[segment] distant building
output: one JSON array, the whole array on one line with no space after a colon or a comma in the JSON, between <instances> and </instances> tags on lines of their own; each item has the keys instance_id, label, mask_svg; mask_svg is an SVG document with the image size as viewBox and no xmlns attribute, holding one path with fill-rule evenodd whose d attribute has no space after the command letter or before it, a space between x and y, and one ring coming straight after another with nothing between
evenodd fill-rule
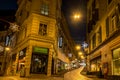
<instances>
[{"instance_id":1,"label":"distant building","mask_svg":"<svg viewBox=\"0 0 120 80\"><path fill-rule=\"evenodd\" d=\"M110 75L120 75L120 66L119 68L120 60L120 27L120 1L118 0L89 0L87 6L87 36L87 40L89 47L88 53L87 56L87 67L88 71L94 72L98 72L100 69L101 66L103 73L107 68L109 76Z\"/></svg>"},{"instance_id":2,"label":"distant building","mask_svg":"<svg viewBox=\"0 0 120 80\"><path fill-rule=\"evenodd\" d=\"M10 55L12 56L12 54L8 54L8 51L5 51L6 46L7 47L14 48L14 46L13 46L15 42L13 43L11 42L15 39L13 39L14 34L13 36L11 29L10 31L10 23L13 23L15 20L15 15L14 17L15 13L15 10L0 10L0 75L4 75L5 74L8 67L7 67L10 61L11 60Z\"/></svg>"},{"instance_id":3,"label":"distant building","mask_svg":"<svg viewBox=\"0 0 120 80\"><path fill-rule=\"evenodd\" d=\"M31 76L33 75L31 74L46 74L47 76L51 76L51 74L56 74L59 70L59 65L63 67L60 68L60 71L65 69L66 64L69 64L70 60L75 57L75 55L71 56L68 56L68 54L74 54L74 43L70 36L69 31L65 28L67 28L66 22L64 26L64 17L62 17L61 12L61 4L62 4L61 0L19 0L17 1L18 5L18 9L16 12L16 23L20 26L19 28L19 32L15 34L16 41L15 48L12 49L12 54L14 54L13 58L15 58L9 68L13 68L14 75L21 75L25 74L26 77ZM12 72L8 71L8 75L9 74ZM21 71L21 70L25 73L20 73ZM22 70L25 69L25 71ZM63 22L62 20L63 18Z\"/></svg>"}]
</instances>

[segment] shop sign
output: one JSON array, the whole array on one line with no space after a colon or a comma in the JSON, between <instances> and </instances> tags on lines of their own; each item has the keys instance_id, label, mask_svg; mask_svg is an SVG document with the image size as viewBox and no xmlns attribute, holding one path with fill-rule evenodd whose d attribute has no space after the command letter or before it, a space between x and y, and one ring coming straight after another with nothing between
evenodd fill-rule
<instances>
[{"instance_id":1,"label":"shop sign","mask_svg":"<svg viewBox=\"0 0 120 80\"><path fill-rule=\"evenodd\" d=\"M47 48L35 47L33 48L33 52L42 53L47 54L48 53L48 49Z\"/></svg>"}]
</instances>

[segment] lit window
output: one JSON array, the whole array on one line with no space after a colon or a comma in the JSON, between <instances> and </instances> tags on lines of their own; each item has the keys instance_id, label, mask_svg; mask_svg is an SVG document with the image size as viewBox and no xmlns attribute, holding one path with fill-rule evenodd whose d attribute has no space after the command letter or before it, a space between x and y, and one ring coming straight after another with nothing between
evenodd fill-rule
<instances>
[{"instance_id":1,"label":"lit window","mask_svg":"<svg viewBox=\"0 0 120 80\"><path fill-rule=\"evenodd\" d=\"M111 24L110 31L111 32L115 31L116 25L116 17L117 16L113 15L111 20Z\"/></svg>"},{"instance_id":2,"label":"lit window","mask_svg":"<svg viewBox=\"0 0 120 80\"><path fill-rule=\"evenodd\" d=\"M48 15L49 11L48 5L46 4L42 4L41 7L41 14L46 15Z\"/></svg>"},{"instance_id":3,"label":"lit window","mask_svg":"<svg viewBox=\"0 0 120 80\"><path fill-rule=\"evenodd\" d=\"M113 50L112 58L113 64L113 75L120 75L120 48L116 48L118 49Z\"/></svg>"},{"instance_id":4,"label":"lit window","mask_svg":"<svg viewBox=\"0 0 120 80\"><path fill-rule=\"evenodd\" d=\"M40 24L39 29L39 34L43 36L47 35L47 25L45 24Z\"/></svg>"}]
</instances>

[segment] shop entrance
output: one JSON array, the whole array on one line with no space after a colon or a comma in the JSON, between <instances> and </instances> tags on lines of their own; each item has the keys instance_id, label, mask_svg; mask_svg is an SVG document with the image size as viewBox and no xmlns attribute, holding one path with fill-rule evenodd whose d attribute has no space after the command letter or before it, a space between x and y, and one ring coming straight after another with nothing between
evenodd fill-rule
<instances>
[{"instance_id":1,"label":"shop entrance","mask_svg":"<svg viewBox=\"0 0 120 80\"><path fill-rule=\"evenodd\" d=\"M43 54L39 54L33 53L31 63L31 72L30 70L31 73L42 74L47 74L47 69L48 59L48 55Z\"/></svg>"}]
</instances>

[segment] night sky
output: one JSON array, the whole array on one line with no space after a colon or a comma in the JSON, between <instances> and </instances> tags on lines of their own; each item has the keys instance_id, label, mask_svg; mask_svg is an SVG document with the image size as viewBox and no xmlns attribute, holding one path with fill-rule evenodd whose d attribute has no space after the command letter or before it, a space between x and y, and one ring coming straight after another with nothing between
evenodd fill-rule
<instances>
[{"instance_id":1,"label":"night sky","mask_svg":"<svg viewBox=\"0 0 120 80\"><path fill-rule=\"evenodd\" d=\"M18 0L0 0L0 10L16 10L17 8L17 6L16 1Z\"/></svg>"},{"instance_id":2,"label":"night sky","mask_svg":"<svg viewBox=\"0 0 120 80\"><path fill-rule=\"evenodd\" d=\"M63 1L62 6L62 10L67 20L68 25L70 29L70 32L72 37L76 42L80 42L85 40L86 32L86 0L63 0L62 3ZM16 10L17 8L17 6L16 1L18 0L1 0L0 3L0 10L12 10L10 9L14 10L12 9ZM73 17L74 13L78 12L77 13L79 12L81 15L80 19L76 21L76 20L73 19Z\"/></svg>"},{"instance_id":3,"label":"night sky","mask_svg":"<svg viewBox=\"0 0 120 80\"><path fill-rule=\"evenodd\" d=\"M70 30L71 35L73 38L77 43L81 43L81 42L85 41L86 31L86 0L63 0L62 6L62 10L67 20ZM73 15L76 13L80 13L81 15L81 16L79 20L74 20Z\"/></svg>"}]
</instances>

